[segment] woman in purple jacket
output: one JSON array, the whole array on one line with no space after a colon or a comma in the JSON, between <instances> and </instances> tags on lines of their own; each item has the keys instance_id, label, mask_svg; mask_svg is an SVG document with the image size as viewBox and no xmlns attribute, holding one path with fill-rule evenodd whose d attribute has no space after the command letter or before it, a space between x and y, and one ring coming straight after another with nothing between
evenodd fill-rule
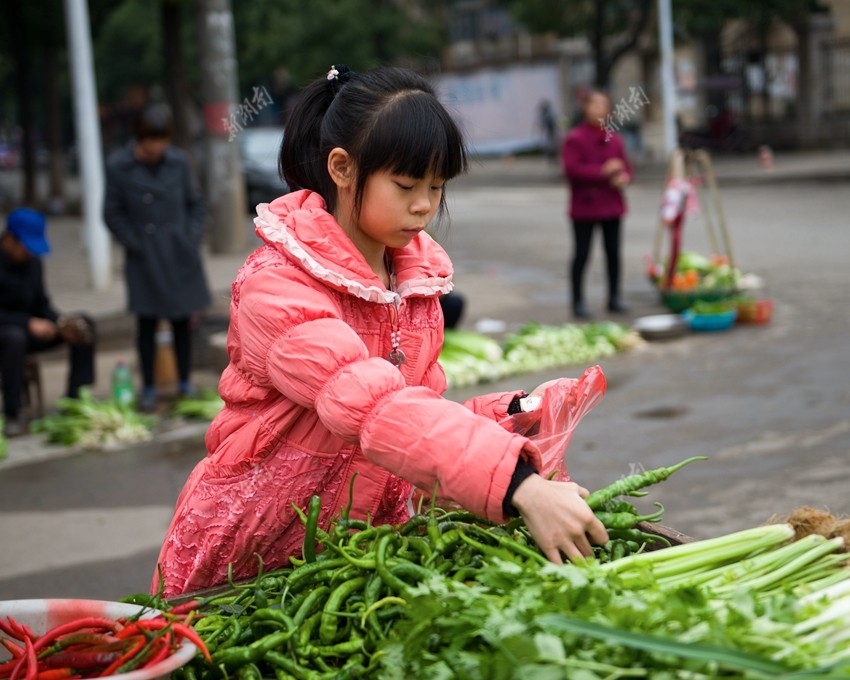
<instances>
[{"instance_id":1,"label":"woman in purple jacket","mask_svg":"<svg viewBox=\"0 0 850 680\"><path fill-rule=\"evenodd\" d=\"M562 151L563 168L571 190L569 212L574 234L574 253L571 268L571 286L573 313L577 318L590 318L590 313L585 302L583 285L584 273L589 257L594 227L598 224L602 230L606 256L608 280L608 310L614 312L628 311L620 297L620 241L621 219L627 210L623 190L632 180L632 169L627 158L622 138L607 124L610 111L610 98L602 91L593 90L588 93L583 102L583 119L565 138Z\"/></svg>"}]
</instances>

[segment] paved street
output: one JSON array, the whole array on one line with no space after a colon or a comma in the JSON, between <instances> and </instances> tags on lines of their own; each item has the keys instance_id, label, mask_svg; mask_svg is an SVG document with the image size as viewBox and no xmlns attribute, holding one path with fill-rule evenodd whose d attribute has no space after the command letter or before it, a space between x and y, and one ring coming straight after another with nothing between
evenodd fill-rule
<instances>
[{"instance_id":1,"label":"paved street","mask_svg":"<svg viewBox=\"0 0 850 680\"><path fill-rule=\"evenodd\" d=\"M774 320L767 326L738 326L723 334L691 334L678 340L651 343L600 362L608 379L608 392L600 405L578 426L567 455L571 475L593 489L637 468L651 468L703 453L710 460L690 466L653 491L648 500L665 503L665 523L698 538L756 525L801 505L824 507L837 514L850 514L850 364L846 302L850 281L850 153L777 155L775 171L761 171L755 158L719 159L715 161L736 264L764 280L763 294L775 299ZM173 502L189 469L203 453L203 428L185 426L162 435L150 444L114 452L70 452L14 440L9 461L0 464L0 598L59 596L114 598L147 589ZM555 170L533 158L475 164L470 176L457 181L450 196L451 226L439 237L455 261L457 289L468 298L464 326L472 330L482 318L503 321L509 330L528 320L554 324L568 321L566 269L570 245L565 217L566 192ZM664 311L645 277L643 257L652 252L663 175L658 169L647 170L629 190L630 213L624 225L625 299L632 311L619 321ZM125 322L121 284L101 293L87 292L78 220L57 217L50 228L65 245L46 265L56 304L65 309L87 308L116 327ZM225 309L229 283L243 256L208 256L208 271L218 294L217 313ZM530 387L551 377L580 375L583 365L448 394L455 400L486 390ZM601 242L596 241L588 278L589 307L603 319L604 273ZM704 221L695 216L685 226L684 247L710 253ZM103 350L97 389L103 393L115 356L132 354L129 344ZM59 362L47 367L50 397L60 394L64 366ZM215 384L215 371L201 370L199 380Z\"/></svg>"}]
</instances>

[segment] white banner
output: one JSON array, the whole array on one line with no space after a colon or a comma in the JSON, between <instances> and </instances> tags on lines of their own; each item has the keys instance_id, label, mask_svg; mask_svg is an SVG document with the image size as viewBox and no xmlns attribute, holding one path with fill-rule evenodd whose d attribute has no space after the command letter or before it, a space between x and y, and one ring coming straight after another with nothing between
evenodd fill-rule
<instances>
[{"instance_id":1,"label":"white banner","mask_svg":"<svg viewBox=\"0 0 850 680\"><path fill-rule=\"evenodd\" d=\"M441 99L462 127L468 141L471 153L479 155L502 155L543 148L546 134L540 121L540 110L543 102L548 101L557 122L558 138L562 134L563 118L557 64L539 64L510 66L501 69L489 68L466 74L444 74L436 77L434 83Z\"/></svg>"}]
</instances>

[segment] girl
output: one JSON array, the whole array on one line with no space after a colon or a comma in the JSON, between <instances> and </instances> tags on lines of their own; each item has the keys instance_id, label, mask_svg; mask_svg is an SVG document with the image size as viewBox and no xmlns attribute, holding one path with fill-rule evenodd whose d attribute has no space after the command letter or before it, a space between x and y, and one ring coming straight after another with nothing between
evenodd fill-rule
<instances>
[{"instance_id":1,"label":"girl","mask_svg":"<svg viewBox=\"0 0 850 680\"><path fill-rule=\"evenodd\" d=\"M447 384L438 360L444 331L439 297L451 290L451 264L445 252L424 232L432 218L445 209L444 184L467 168L462 135L426 80L405 69L384 68L356 75L339 65L305 89L289 115L278 164L293 193L257 207L256 232L265 242L248 259L233 282L228 347L230 361L218 386L225 405L207 433L208 456L195 467L181 493L158 560L166 597L226 582L229 563L235 579L256 575L259 555L266 569L284 566L300 549L304 529L291 505L305 508L314 493L322 497L322 526L349 502L349 482L356 472L350 516L397 524L409 518L414 486L430 491L438 482L440 496L454 500L478 515L502 522L507 515L521 513L540 546L553 561L590 554L590 540L603 544L608 535L581 497L588 493L573 483L548 481L538 475L540 455L534 443L497 425L523 393L491 394L460 404L440 397ZM160 586L157 572L151 589Z\"/></svg>"}]
</instances>

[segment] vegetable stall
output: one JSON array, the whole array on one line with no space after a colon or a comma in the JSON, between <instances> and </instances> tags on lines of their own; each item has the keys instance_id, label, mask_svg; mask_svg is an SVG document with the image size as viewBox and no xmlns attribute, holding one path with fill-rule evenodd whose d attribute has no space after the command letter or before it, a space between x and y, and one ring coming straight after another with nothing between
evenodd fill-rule
<instances>
[{"instance_id":1,"label":"vegetable stall","mask_svg":"<svg viewBox=\"0 0 850 680\"><path fill-rule=\"evenodd\" d=\"M138 595L130 600L165 609L173 605L197 614L195 628L211 654L212 663L198 656L175 676L192 680L220 678L553 678L701 678L850 677L849 627L850 581L844 542L850 523L832 518L814 531L810 512L703 541L672 540L660 524L663 505L648 516L639 514L631 501L685 466L705 459L698 456L671 466L624 477L593 493L587 501L608 528L611 540L583 564L554 565L541 555L520 519L498 526L463 511L426 507L401 526L376 526L341 515L328 527L317 527L318 506L314 503L301 514L308 531L302 555L288 568L260 573L257 578L166 602L156 597Z\"/></svg>"},{"instance_id":2,"label":"vegetable stall","mask_svg":"<svg viewBox=\"0 0 850 680\"><path fill-rule=\"evenodd\" d=\"M138 624L125 633L77 628L76 633L110 634L120 639L149 630L145 640L162 653L161 630L191 638L198 649L190 661L170 674L173 680L369 678L578 678L775 678L850 677L850 625L850 572L844 542L850 533L850 521L806 508L763 525L704 540L690 540L658 523L665 509L658 500L653 511L642 513L632 503L652 501L658 494L649 488L706 460L700 455L669 466L625 476L592 493L587 503L608 528L610 540L583 563L552 564L541 555L520 518L499 526L462 510L442 508L432 499L402 525L373 525L342 513L327 526L317 524L321 508L317 497L298 513L307 530L301 552L286 569L265 570L259 562L257 577L166 600L159 595L131 594L123 602L156 611L160 624ZM4 621L5 640L14 657L0 666L0 678L42 677L90 677L86 675L23 673L29 658L37 667L54 652L30 655L11 621ZM135 665L145 664L140 637ZM132 648L111 643L125 654Z\"/></svg>"}]
</instances>

